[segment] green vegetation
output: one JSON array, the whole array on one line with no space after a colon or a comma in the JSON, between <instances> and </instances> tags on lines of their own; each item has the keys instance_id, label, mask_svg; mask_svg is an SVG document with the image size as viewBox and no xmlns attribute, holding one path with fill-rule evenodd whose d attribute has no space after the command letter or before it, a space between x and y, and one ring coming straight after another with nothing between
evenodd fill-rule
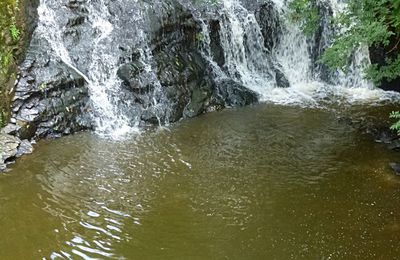
<instances>
[{"instance_id":1,"label":"green vegetation","mask_svg":"<svg viewBox=\"0 0 400 260\"><path fill-rule=\"evenodd\" d=\"M362 46L366 46L383 50L383 60L378 64L372 64L366 68L366 77L377 84L385 80L389 82L394 79L400 77L400 0L350 0L346 3L348 7L331 20L337 28L335 38L331 46L323 54L320 61L333 69L339 69L345 72L349 66L351 57L355 50ZM309 34L315 31L318 25L319 15L318 8L315 0L292 0L290 4L290 16L293 21L299 23L305 33ZM400 133L400 112L392 112L390 117L399 120L390 127Z\"/></svg>"},{"instance_id":2,"label":"green vegetation","mask_svg":"<svg viewBox=\"0 0 400 260\"><path fill-rule=\"evenodd\" d=\"M0 128L7 120L9 115L8 111L10 102L10 90L15 80L16 53L21 45L22 32L20 29L22 23L18 20L19 8L19 0L2 0L0 3Z\"/></svg>"},{"instance_id":3,"label":"green vegetation","mask_svg":"<svg viewBox=\"0 0 400 260\"><path fill-rule=\"evenodd\" d=\"M331 22L336 24L337 28L342 28L336 31L335 38L332 45L325 52L321 58L321 62L326 64L333 69L339 69L346 71L351 57L355 50L362 46L376 47L381 46L388 50L385 65L372 64L367 70L367 77L377 83L383 80L391 80L400 76L400 55L399 51L400 47L400 0L349 0L346 9L333 18ZM316 5L315 0L292 0L290 4L290 16L293 21L300 23L305 33L311 33L316 29L320 14Z\"/></svg>"},{"instance_id":4,"label":"green vegetation","mask_svg":"<svg viewBox=\"0 0 400 260\"><path fill-rule=\"evenodd\" d=\"M315 2L308 0L294 0L289 3L290 15L291 20L297 23L299 23L304 33L308 35L314 33L317 27L319 19L318 9L315 6Z\"/></svg>"},{"instance_id":5,"label":"green vegetation","mask_svg":"<svg viewBox=\"0 0 400 260\"><path fill-rule=\"evenodd\" d=\"M15 24L12 24L10 27L10 34L13 40L14 41L18 41L20 37L20 32L18 28L17 28Z\"/></svg>"},{"instance_id":6,"label":"green vegetation","mask_svg":"<svg viewBox=\"0 0 400 260\"><path fill-rule=\"evenodd\" d=\"M389 128L396 131L398 132L396 133L400 135L400 112L398 111L393 111L392 113L391 111L390 118L396 119L397 121Z\"/></svg>"}]
</instances>

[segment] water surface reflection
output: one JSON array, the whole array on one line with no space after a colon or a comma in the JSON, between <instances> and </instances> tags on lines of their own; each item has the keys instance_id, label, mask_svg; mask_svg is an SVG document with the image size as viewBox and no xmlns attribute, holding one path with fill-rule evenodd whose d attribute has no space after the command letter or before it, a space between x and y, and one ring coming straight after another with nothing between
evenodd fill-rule
<instances>
[{"instance_id":1,"label":"water surface reflection","mask_svg":"<svg viewBox=\"0 0 400 260\"><path fill-rule=\"evenodd\" d=\"M347 258L373 259L384 256L388 258L397 257L400 231L399 213L400 181L394 178L386 165L398 156L375 143L348 124L337 119L337 114L332 111L265 105L213 113L191 120L184 121L167 129L150 131L119 141L106 140L89 133L80 134L51 141L41 141L33 155L20 159L10 174L0 177L0 227L4 238L0 242L0 257L7 259L51 258L55 259L74 258L179 259L230 259ZM360 112L352 112L355 117L365 115Z\"/></svg>"}]
</instances>

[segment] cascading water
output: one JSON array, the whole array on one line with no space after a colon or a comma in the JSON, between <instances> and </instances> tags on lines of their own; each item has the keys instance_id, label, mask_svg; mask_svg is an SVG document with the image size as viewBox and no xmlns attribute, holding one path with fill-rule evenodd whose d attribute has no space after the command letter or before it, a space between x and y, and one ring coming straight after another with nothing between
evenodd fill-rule
<instances>
[{"instance_id":1,"label":"cascading water","mask_svg":"<svg viewBox=\"0 0 400 260\"><path fill-rule=\"evenodd\" d=\"M91 97L96 115L95 117L97 129L96 130L101 133L112 133L117 136L129 132L132 128L128 125L129 120L118 108L115 104L117 102L116 97L118 97L120 82L117 76L118 62L118 56L115 52L115 48L113 45L111 34L113 30L113 24L109 21L112 19L104 1L105 0L97 1L90 0L88 4L89 20L96 33L93 40L93 46L91 56L91 61L89 65L88 76L91 80L88 84L91 93Z\"/></svg>"},{"instance_id":2,"label":"cascading water","mask_svg":"<svg viewBox=\"0 0 400 260\"><path fill-rule=\"evenodd\" d=\"M75 34L79 35L78 40L68 38L65 18L63 18L68 12L68 8L59 8L59 3L49 0L41 0L38 11L39 17L38 32L48 43L54 58L58 59L68 67L84 78L89 89L92 106L92 117L95 123L96 132L115 137L120 136L132 131L137 131L139 113L134 112L138 110L133 101L134 98L123 96L121 87L122 83L117 74L124 52L115 44L120 43L127 46L135 42L137 50L140 54L140 60L144 65L142 73L147 82L151 82L154 87L148 94L150 100L146 108L151 109L158 119L159 123L165 124L164 119L168 113L168 109L162 88L153 70L152 57L148 38L144 30L148 23L145 12L148 4L137 1L126 2L122 0L114 3L113 7L119 10L126 8L126 13L122 13L120 18L115 16L116 9L112 10L105 0L90 0L79 2L83 14L80 18L85 18L85 29ZM124 30L131 30L131 36L122 38L121 35L125 34ZM74 21L74 11L68 19Z\"/></svg>"},{"instance_id":3,"label":"cascading water","mask_svg":"<svg viewBox=\"0 0 400 260\"><path fill-rule=\"evenodd\" d=\"M241 83L260 94L262 100L280 103L290 103L314 105L318 104L318 100L330 95L337 95L350 100L360 100L380 98L386 95L381 91L374 89L371 83L364 79L363 68L369 63L368 48L361 48L354 53L352 62L347 73L339 72L333 73L332 78L328 84L319 76L319 71L315 70L315 61L312 57L313 48L312 43L308 37L302 33L301 29L288 19L288 12L287 1L277 0L271 1L278 11L281 22L280 27L279 43L274 46L270 55L264 46L264 40L260 27L255 18L254 14L245 9L239 0L222 0L221 4L222 8L221 30L220 34L225 55L227 73ZM284 89L277 86L277 77L274 72L277 67L284 75L290 84L289 88ZM329 28L329 24L325 22L321 37L322 44L329 45L332 37L331 32L334 28ZM326 2L334 15L345 8L345 2L334 0Z\"/></svg>"},{"instance_id":4,"label":"cascading water","mask_svg":"<svg viewBox=\"0 0 400 260\"><path fill-rule=\"evenodd\" d=\"M74 71L84 78L86 82L90 82L89 78L85 75L77 68L74 66L68 51L64 45L62 41L62 34L61 36L62 29L56 21L54 12L47 5L45 0L41 0L40 6L38 8L39 21L38 26L38 32L47 40L55 54L61 61Z\"/></svg>"},{"instance_id":5,"label":"cascading water","mask_svg":"<svg viewBox=\"0 0 400 260\"><path fill-rule=\"evenodd\" d=\"M320 71L314 71L316 61L311 59L313 48L310 44L310 40L300 31L302 30L286 18L284 21L284 27L286 31L282 33L281 42L279 46L275 49L275 55L277 60L282 67L284 72L291 84L293 90L298 94L310 100L318 100L318 96L337 95L352 100L360 99L360 100L376 98L384 93L373 88L372 83L365 79L363 69L370 63L368 51L366 47L362 47L355 51L347 74L340 71L334 72L328 85L319 75ZM321 5L325 4L332 10L332 14L328 13L322 14L324 20L329 20L331 15L335 16L345 9L346 4L339 0L329 0L331 1L321 2ZM329 46L333 35L330 23L322 23L321 45L325 45L320 47L325 48ZM287 17L287 6L280 0L273 1L280 7L281 17Z\"/></svg>"},{"instance_id":6,"label":"cascading water","mask_svg":"<svg viewBox=\"0 0 400 260\"><path fill-rule=\"evenodd\" d=\"M273 69L270 65L270 59L265 50L263 36L256 20L255 15L249 12L240 4L239 0L226 0L222 2L224 15L221 21L222 24L220 33L222 46L224 50L226 64L227 70L229 75L242 83L251 89L261 94L263 98L274 86L275 79L272 73Z\"/></svg>"},{"instance_id":7,"label":"cascading water","mask_svg":"<svg viewBox=\"0 0 400 260\"><path fill-rule=\"evenodd\" d=\"M380 98L385 96L381 91L373 90L370 83L363 79L362 67L368 60L368 49L362 48L353 54L353 60L348 74L337 72L329 74L329 80L324 78L323 71L316 64L317 57L331 42L334 29L328 22L321 23L321 34L316 47L315 39L305 36L297 25L293 24L288 18L287 0L272 0L265 2L273 12L261 18L255 9L260 8L260 4L255 8L245 0L221 0L215 5L196 10L197 3L186 0L173 0L169 3L155 1L101 0L69 1L68 8L54 0L41 0L39 10L38 35L48 43L53 57L83 78L89 90L92 109L91 113L97 132L102 134L118 136L137 129L140 122L147 121L166 125L172 117L177 118L171 108L172 104L179 108L182 118L182 111L189 106L196 83L185 89L188 78L182 80L169 80L164 77L186 77L182 75L161 75L165 66L182 65L179 59L179 51L174 50L170 53L163 47L176 48L165 41L182 41L178 32L170 32L171 24L164 25L164 19L174 19L176 5L186 10L181 19L193 16L203 35L201 43L198 49L210 67L211 75L205 75L218 85L219 78L228 83L233 81L250 89L257 93L262 101L284 104L319 105L321 100L334 96L339 96L349 100ZM218 22L218 39L224 61L217 63L213 57L211 19ZM345 4L339 0L323 1L331 12L325 13L324 22L344 8ZM190 34L197 28L189 23L186 25L178 24ZM262 19L271 20L267 22L270 31L266 33ZM122 65L126 67L124 78L118 75ZM175 74L183 73L185 67L171 71ZM163 38L164 31L174 35ZM201 97L198 101L205 102L206 98ZM193 70L190 64L186 64L189 70ZM183 92L185 96L173 96ZM181 48L187 43L179 43ZM156 13L166 17L157 17ZM159 52L168 52L165 56Z\"/></svg>"},{"instance_id":8,"label":"cascading water","mask_svg":"<svg viewBox=\"0 0 400 260\"><path fill-rule=\"evenodd\" d=\"M84 69L78 69L74 63L67 48L65 47L62 33L64 28L60 21L57 21L56 16L53 10L57 10L55 6L50 6L47 0L41 0L38 10L39 17L38 30L41 36L46 39L55 55L65 64L85 79L87 85L90 91L90 96L95 115L94 117L96 129L99 133L118 135L126 133L133 129L128 123L128 119L123 114L118 111L112 98L117 96L120 83L116 75L118 59L111 41L109 37L113 30L113 26L109 21L109 14L104 1L90 1L87 6L89 15L88 19L95 33L92 39L92 47L90 51L90 61L86 68L87 74L83 73Z\"/></svg>"}]
</instances>

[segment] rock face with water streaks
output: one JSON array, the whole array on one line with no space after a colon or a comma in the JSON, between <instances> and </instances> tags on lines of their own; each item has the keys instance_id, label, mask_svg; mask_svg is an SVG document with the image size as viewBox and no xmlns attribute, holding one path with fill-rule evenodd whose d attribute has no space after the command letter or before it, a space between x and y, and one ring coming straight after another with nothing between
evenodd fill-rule
<instances>
[{"instance_id":1,"label":"rock face with water streaks","mask_svg":"<svg viewBox=\"0 0 400 260\"><path fill-rule=\"evenodd\" d=\"M199 46L204 39L202 35L202 21L195 16L189 4L183 4L178 1L171 0L163 3L156 4L149 9L142 6L124 7L118 2L110 2L103 6L102 12L121 17L120 29L114 27L113 31L121 40L118 46L118 52L110 54L119 56L119 61L112 65L118 67L116 74L121 81L120 100L112 105L120 106L120 112L135 120L152 123L173 122L183 117L193 117L202 113L230 106L247 105L258 101L257 94L234 80L217 78L202 50ZM51 27L46 30L59 30L59 39L54 36L43 36L44 32L38 30L34 33L25 59L20 67L13 102L11 123L18 127L17 136L23 139L37 138L67 134L95 127L90 116L93 112L93 104L89 96L88 81L74 68L87 75L95 74L93 67L86 65L93 63L95 58L104 59L95 65L109 69L105 64L107 57L94 57L93 52L90 56L91 47L85 32L97 33L108 28L95 27L97 17L92 14L96 9L88 10L88 2L71 0L62 4L64 18L60 16L55 9L54 21L47 20L38 22ZM149 20L143 21L140 29L146 29L146 44L134 40L139 28L133 28L134 24L128 13L131 8L140 9L144 12L151 12ZM219 49L220 66L223 66L224 53L219 40L214 38L215 49ZM68 62L58 54L65 50L69 52ZM210 16L209 20L218 26L218 17ZM213 33L217 39L218 29L213 28ZM103 36L97 36L100 43Z\"/></svg>"},{"instance_id":2,"label":"rock face with water streaks","mask_svg":"<svg viewBox=\"0 0 400 260\"><path fill-rule=\"evenodd\" d=\"M208 111L220 109L227 106L242 106L257 102L257 94L238 83L230 79L221 80L214 76L210 62L204 55L199 47L205 39L203 39L201 24L202 21L196 19L190 10L177 2L175 2L176 7L173 9L171 14L166 16L161 22L162 26L155 32L155 36L153 42L154 49L153 54L157 64L157 73L160 83L167 92L167 97L171 105L171 113L169 119L171 122L176 121L183 117L193 117ZM221 51L220 43L218 41L215 46Z\"/></svg>"},{"instance_id":3,"label":"rock face with water streaks","mask_svg":"<svg viewBox=\"0 0 400 260\"><path fill-rule=\"evenodd\" d=\"M312 80L332 81L333 75L317 62L322 52L329 44L331 8L329 1L322 1L318 7L322 17L314 37L308 38L297 33L290 39L284 35L292 33L285 19L284 1L272 0L223 0L214 6L202 1L180 0L158 0L144 1L100 0L96 1L80 0L42 0L38 10L39 15L32 17L38 25L32 36L24 61L20 64L13 100L10 123L7 127L7 133L24 140L58 136L95 128L100 131L109 132L131 127L156 124L165 124L227 107L249 105L266 96L266 92L291 94L286 89L298 81L307 84ZM26 141L20 141L18 147L28 147ZM299 52L305 57L296 57ZM296 75L297 70L303 75Z\"/></svg>"},{"instance_id":4,"label":"rock face with water streaks","mask_svg":"<svg viewBox=\"0 0 400 260\"><path fill-rule=\"evenodd\" d=\"M241 75L233 75L229 72L226 58L228 50L224 49L222 37L226 37L226 31L221 30L222 23L227 21L227 15L220 12L217 7L205 5L193 5L192 1L174 0L145 2L105 1L92 2L71 0L63 1L45 0L38 9L39 17L33 14L32 31L38 25L32 36L25 58L19 67L12 107L11 118L6 132L17 137L17 140L28 140L46 137L54 137L109 124L116 117L126 118L130 126L174 122L182 118L194 117L203 113L234 106L243 106L258 102L259 94L247 88L241 81ZM245 1L244 5L248 8L250 14L256 15L264 37L262 43L269 53L279 40L280 23L277 9L272 2L254 1ZM271 73L275 75L278 87L288 87L289 83L277 63ZM18 149L7 149L7 157L3 161L21 154ZM17 147L24 148L28 147L26 141L16 141ZM121 126L117 124L111 128L115 130ZM109 111L113 112L106 116L101 115ZM1 146L11 146L0 142Z\"/></svg>"},{"instance_id":5,"label":"rock face with water streaks","mask_svg":"<svg viewBox=\"0 0 400 260\"><path fill-rule=\"evenodd\" d=\"M91 128L91 121L88 115L90 109L88 106L88 91L84 86L84 79L64 66L59 66L46 58L42 59L36 57L32 57L31 49L21 67L19 77L16 88L12 111L13 113L12 122L20 127L16 135L23 139L28 139L35 137L56 136L62 134L68 134L74 131Z\"/></svg>"}]
</instances>

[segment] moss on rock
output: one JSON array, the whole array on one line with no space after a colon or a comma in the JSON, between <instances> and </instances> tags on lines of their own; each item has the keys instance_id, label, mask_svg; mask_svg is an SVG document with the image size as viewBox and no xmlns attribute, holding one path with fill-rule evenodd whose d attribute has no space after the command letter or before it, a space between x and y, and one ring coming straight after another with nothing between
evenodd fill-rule
<instances>
[{"instance_id":1,"label":"moss on rock","mask_svg":"<svg viewBox=\"0 0 400 260\"><path fill-rule=\"evenodd\" d=\"M27 6L29 6L28 0L2 0L0 3L0 128L8 121L10 114L10 105L13 94L13 89L17 74L17 65L22 58L26 44L29 38L29 30L26 29L28 25L28 20L26 17Z\"/></svg>"}]
</instances>

